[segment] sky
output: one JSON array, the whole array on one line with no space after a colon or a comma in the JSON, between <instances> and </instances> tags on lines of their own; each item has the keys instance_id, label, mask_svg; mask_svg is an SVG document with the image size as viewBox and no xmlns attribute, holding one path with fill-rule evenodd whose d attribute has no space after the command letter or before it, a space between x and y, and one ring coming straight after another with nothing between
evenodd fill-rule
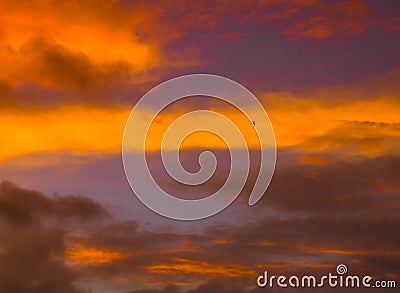
<instances>
[{"instance_id":1,"label":"sky","mask_svg":"<svg viewBox=\"0 0 400 293\"><path fill-rule=\"evenodd\" d=\"M369 274L376 279L400 281L400 148L400 5L396 1L336 0L298 0L185 1L93 0L71 1L37 0L0 0L0 292L198 293L310 291L306 289L257 289L256 278L266 270L275 275L325 274L335 271L337 264L346 264L352 274ZM277 148L277 164L272 181L263 199L251 208L247 202L258 171L260 146L251 123L236 109L211 97L190 97L168 106L155 120L146 143L147 157L158 183L178 197L209 196L223 185L229 172L229 154L223 141L209 133L195 133L184 140L180 149L183 166L192 173L199 169L198 158L203 150L213 150L218 160L217 172L207 183L195 187L178 184L168 177L160 159L160 142L168 126L182 114L200 109L216 111L231 119L245 136L252 159L246 185L233 204L212 218L189 222L171 220L152 212L135 197L125 177L121 156L124 127L132 108L143 95L157 85L172 78L192 73L206 73L220 75L241 83L257 97L268 114L274 129ZM332 292L336 289L322 288L319 292ZM373 290L393 292L397 289Z\"/></svg>"}]
</instances>

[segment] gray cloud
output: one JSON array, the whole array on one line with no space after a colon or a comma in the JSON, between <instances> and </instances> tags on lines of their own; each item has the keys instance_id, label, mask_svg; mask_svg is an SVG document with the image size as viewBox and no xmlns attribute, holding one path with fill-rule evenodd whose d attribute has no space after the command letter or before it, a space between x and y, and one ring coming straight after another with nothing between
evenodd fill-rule
<instances>
[{"instance_id":1,"label":"gray cloud","mask_svg":"<svg viewBox=\"0 0 400 293\"><path fill-rule=\"evenodd\" d=\"M297 274L302 273L324 274L335 270L336 264L345 263L353 273L367 273L382 279L396 278L400 273L398 265L400 261L398 229L400 221L397 211L399 206L398 193L396 180L400 164L399 158L390 156L371 159L343 161L337 160L330 164L320 166L295 164L298 154L292 154L291 165L279 165L266 198L250 212L254 213L252 220L244 221L239 217L232 223L216 225L206 221L195 225L173 221L168 228L147 230L143 222L127 221L100 222L96 225L82 225L74 227L74 237L70 243L112 252L121 252L127 256L108 263L88 263L71 268L78 280L87 278L111 283L118 279L126 280L121 289L146 287L148 292L153 292L150 284L175 284L181 291L198 290L192 292L246 292L247 288L255 284L254 274L260 273L266 268L273 273ZM52 218L85 220L84 214L90 219L96 219L98 212L104 209L79 196L67 197L56 196L49 198L39 192L22 189L8 182L3 182L1 191L0 214L9 227L33 227L42 221ZM196 168L195 150L185 155L188 168ZM4 190L15 190L20 198L19 205L4 195ZM229 277L221 281L224 270L238 270L239 277ZM246 188L236 204L240 209L248 197ZM22 207L22 202L32 207L30 212ZM66 231L60 220L57 225L61 231ZM387 187L385 181L395 185Z\"/></svg>"},{"instance_id":2,"label":"gray cloud","mask_svg":"<svg viewBox=\"0 0 400 293\"><path fill-rule=\"evenodd\" d=\"M74 270L64 264L66 244L65 243L66 227L67 223L62 221L76 219L85 222L90 219L101 219L108 215L105 209L97 203L87 197L71 195L64 197L58 195L51 198L38 191L25 189L18 186L8 181L2 181L0 185L0 230L2 236L0 240L0 292L20 293L18 292L35 293L47 292L52 293L84 293L88 291L78 289L73 283L78 277ZM54 218L61 221L53 223L48 220Z\"/></svg>"},{"instance_id":3,"label":"gray cloud","mask_svg":"<svg viewBox=\"0 0 400 293\"><path fill-rule=\"evenodd\" d=\"M20 187L8 181L4 181L0 183L0 217L12 223L24 225L39 221L42 218L48 218L63 219L68 218L72 219L85 220L93 219L98 220L109 217L109 214L103 206L89 198L78 195L71 195L63 196L55 195L50 198L38 191L26 189Z\"/></svg>"}]
</instances>

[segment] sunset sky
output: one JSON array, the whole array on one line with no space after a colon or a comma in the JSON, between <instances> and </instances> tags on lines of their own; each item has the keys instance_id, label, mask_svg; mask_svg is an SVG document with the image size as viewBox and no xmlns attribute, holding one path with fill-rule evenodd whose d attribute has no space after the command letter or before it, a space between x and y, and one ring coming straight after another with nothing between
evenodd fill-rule
<instances>
[{"instance_id":1,"label":"sunset sky","mask_svg":"<svg viewBox=\"0 0 400 293\"><path fill-rule=\"evenodd\" d=\"M0 292L98 293L162 293L287 292L256 288L256 278L266 270L272 274L328 274L343 262L353 274L368 274L382 280L400 280L400 4L395 1L343 0L285 0L196 1L84 0L80 1L28 0L0 0ZM263 199L253 207L246 205L257 174L259 144L252 126L237 109L210 97L191 97L169 106L154 121L147 144L149 161L159 184L179 197L187 197L192 194L209 195L222 186L230 168L225 143L209 133L195 133L183 141L181 155L185 167L194 173L198 168L198 156L204 149L213 150L219 160L217 173L204 185L193 187L176 184L166 174L160 163L160 141L168 126L180 115L198 109L217 111L234 121L245 136L253 159L248 182L235 203L214 217L192 222L170 220L151 211L134 196L125 177L121 157L122 140L125 124L134 105L148 90L169 79L194 72L225 76L244 85L260 100L274 127L277 147L277 165L273 179ZM396 293L396 289L370 290ZM326 288L319 292L335 292Z\"/></svg>"}]
</instances>

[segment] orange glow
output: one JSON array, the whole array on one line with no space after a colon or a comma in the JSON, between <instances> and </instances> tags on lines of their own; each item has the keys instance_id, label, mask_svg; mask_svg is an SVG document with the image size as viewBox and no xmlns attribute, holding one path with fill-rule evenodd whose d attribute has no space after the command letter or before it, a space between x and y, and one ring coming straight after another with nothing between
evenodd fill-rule
<instances>
[{"instance_id":1,"label":"orange glow","mask_svg":"<svg viewBox=\"0 0 400 293\"><path fill-rule=\"evenodd\" d=\"M275 243L268 241L264 241L259 243L260 246L264 246L268 247L271 246L275 246Z\"/></svg>"},{"instance_id":2,"label":"orange glow","mask_svg":"<svg viewBox=\"0 0 400 293\"><path fill-rule=\"evenodd\" d=\"M12 84L17 84L28 81L37 83L46 86L63 85L61 80L50 81L54 78L49 70L49 66L57 66L62 78L66 72L65 65L73 66L72 62L87 61L82 68L87 71L92 64L96 70L90 74L94 77L107 71L118 70L114 67L124 66L126 73L134 73L145 70L159 63L156 45L142 42L134 33L134 29L141 18L137 15L127 14L116 6L112 0L96 4L89 0L78 2L51 3L51 1L44 0L34 2L30 1L29 5L11 3L7 1L0 3L0 24L2 37L0 43L0 61L3 66L0 74L0 78ZM50 63L55 60L46 58L51 54L57 52L60 58L72 57L66 63Z\"/></svg>"},{"instance_id":3,"label":"orange glow","mask_svg":"<svg viewBox=\"0 0 400 293\"><path fill-rule=\"evenodd\" d=\"M384 179L380 179L376 181L376 185L378 189L387 192L400 192L400 185L397 181Z\"/></svg>"},{"instance_id":4,"label":"orange glow","mask_svg":"<svg viewBox=\"0 0 400 293\"><path fill-rule=\"evenodd\" d=\"M80 245L76 245L78 246L71 247L66 250L66 263L72 265L92 265L105 264L109 264L122 259L129 257L131 254L127 253L115 251L111 251L92 247L87 247Z\"/></svg>"},{"instance_id":5,"label":"orange glow","mask_svg":"<svg viewBox=\"0 0 400 293\"><path fill-rule=\"evenodd\" d=\"M146 144L146 148L150 150L159 149L164 135L170 125L179 117L186 112L179 110L173 113L167 113L157 116L152 125L149 132ZM259 146L258 138L251 122L238 110L234 107L226 109L213 109L213 111L218 112L232 121L240 130L245 139L247 144L251 149ZM225 148L226 144L222 139L225 135L221 133L221 137L206 131L198 131L186 137L182 143L181 148L211 147L212 148ZM208 125L212 126L213 124L217 123L214 116L206 114L204 114L201 120L191 120L188 122L196 126L200 126L205 129L209 129ZM233 148L241 146L239 138L229 138L233 141L233 145L229 146ZM165 147L171 150L171 146L167 143Z\"/></svg>"},{"instance_id":6,"label":"orange glow","mask_svg":"<svg viewBox=\"0 0 400 293\"><path fill-rule=\"evenodd\" d=\"M225 265L221 265L205 262L187 259L179 258L175 258L173 263L160 264L150 265L145 268L151 273L166 274L190 274L203 275L213 277L223 276L228 277L253 277L257 275L257 273L249 267L237 264Z\"/></svg>"},{"instance_id":7,"label":"orange glow","mask_svg":"<svg viewBox=\"0 0 400 293\"><path fill-rule=\"evenodd\" d=\"M288 263L272 263L268 264L262 264L256 265L257 268L264 269L272 269L270 268L277 269L282 269L291 267L292 266Z\"/></svg>"},{"instance_id":8,"label":"orange glow","mask_svg":"<svg viewBox=\"0 0 400 293\"><path fill-rule=\"evenodd\" d=\"M321 166L330 165L335 162L334 161L325 157L321 155L315 154L308 154L310 155L306 155L299 158L299 160L301 164L310 165Z\"/></svg>"},{"instance_id":9,"label":"orange glow","mask_svg":"<svg viewBox=\"0 0 400 293\"><path fill-rule=\"evenodd\" d=\"M345 255L399 255L400 251L377 250L355 250L335 249L320 248L306 247L302 247L303 250L308 251L316 251L326 253L336 254Z\"/></svg>"},{"instance_id":10,"label":"orange glow","mask_svg":"<svg viewBox=\"0 0 400 293\"><path fill-rule=\"evenodd\" d=\"M392 251L372 250L321 250L321 252L337 254L350 255L399 255L400 251Z\"/></svg>"},{"instance_id":11,"label":"orange glow","mask_svg":"<svg viewBox=\"0 0 400 293\"><path fill-rule=\"evenodd\" d=\"M400 108L400 102L394 98L382 98L360 101L343 102L335 104L326 104L311 100L287 98L271 95L265 97L269 104L266 108L274 126L278 146L297 146L302 150L310 152L335 151L342 150L343 156L355 154L370 157L375 157L385 154L398 154L397 142L391 138L400 138L400 132L396 124L398 120L398 112ZM385 143L366 146L364 142L369 138L382 139L385 137L389 138ZM351 145L352 140L355 144Z\"/></svg>"},{"instance_id":12,"label":"orange glow","mask_svg":"<svg viewBox=\"0 0 400 293\"><path fill-rule=\"evenodd\" d=\"M343 103L335 105L325 105L312 100L284 99L269 99L267 110L272 121L274 128L278 147L291 147L295 146L307 152L342 151L343 156L355 154L370 157L374 157L385 154L396 154L399 150L396 140L389 140L375 146L362 144L364 140L374 136L379 140L383 137L394 138L400 138L400 131L395 125L400 107L400 101L393 99L380 99ZM32 111L20 111L14 108L0 115L0 125L7 125L7 130L0 132L2 147L0 159L5 159L35 152L46 152L62 150L83 151L101 151L120 152L124 127L131 109L121 108L106 108L86 107L75 105L67 105L58 107ZM147 150L158 150L165 131L171 122L178 117L181 111L176 111L172 113L162 113L154 122L149 133L146 146ZM225 115L235 123L243 134L250 148L259 147L259 142L252 125L243 115L236 110L228 109L217 109L221 114ZM222 148L226 145L221 139L209 133L199 132L187 137L181 147L185 148L196 147ZM314 156L306 156L301 159L301 163L324 164L330 163L323 158ZM349 139L359 141L358 145L346 147ZM212 119L206 123L213 123ZM142 113L148 115L153 113Z\"/></svg>"},{"instance_id":13,"label":"orange glow","mask_svg":"<svg viewBox=\"0 0 400 293\"><path fill-rule=\"evenodd\" d=\"M220 244L225 244L229 243L229 240L223 239L216 239L212 240L213 243Z\"/></svg>"},{"instance_id":14,"label":"orange glow","mask_svg":"<svg viewBox=\"0 0 400 293\"><path fill-rule=\"evenodd\" d=\"M384 275L389 279L396 279L397 280L398 279L398 275L393 273L388 273Z\"/></svg>"},{"instance_id":15,"label":"orange glow","mask_svg":"<svg viewBox=\"0 0 400 293\"><path fill-rule=\"evenodd\" d=\"M332 268L332 264L325 263L309 262L302 262L301 265L304 266L310 267L313 268L324 268L322 269L328 268Z\"/></svg>"},{"instance_id":16,"label":"orange glow","mask_svg":"<svg viewBox=\"0 0 400 293\"><path fill-rule=\"evenodd\" d=\"M16 112L10 111L1 115L0 120L0 125L7 125L7 131L0 132L0 139L3 143L0 159L4 159L20 155L38 152L46 152L62 150L85 151L115 151L120 150L125 121L129 114L129 110L121 109L105 109L87 108L79 106L63 106L63 107L33 112Z\"/></svg>"}]
</instances>

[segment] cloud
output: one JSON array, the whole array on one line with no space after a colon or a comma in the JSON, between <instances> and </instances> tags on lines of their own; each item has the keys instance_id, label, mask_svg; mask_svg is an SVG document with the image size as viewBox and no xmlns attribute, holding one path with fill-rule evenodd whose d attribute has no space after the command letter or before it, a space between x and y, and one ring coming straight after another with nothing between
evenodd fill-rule
<instances>
[{"instance_id":1,"label":"cloud","mask_svg":"<svg viewBox=\"0 0 400 293\"><path fill-rule=\"evenodd\" d=\"M233 208L214 220L185 224L154 217L155 221L170 224L169 228L146 230L146 218L139 212L129 216L139 221L121 221L111 217L109 210L92 199L80 195L46 196L43 192L25 189L5 180L0 186L0 292L82 292L79 288L99 288L104 291L159 292L255 292L255 277L265 269L278 273L332 272L338 263L346 263L353 272L364 272L387 279L399 277L398 218L399 169L398 70L342 87L327 87L295 92L290 81L291 77L302 84L311 79L314 87L339 79L345 83L396 67L396 17L375 16L378 10L393 9L362 1L240 1L197 2L177 1L84 1L63 3L44 1L3 1L0 5L0 61L4 69L0 74L0 124L6 127L0 136L3 145L0 157L2 174L50 191L58 186L112 199L129 210L131 202L121 200L130 193L124 178L119 155L123 128L134 100L162 79L193 71L212 71L235 77L236 71L256 91L263 91L266 83L283 84L284 93L266 92L259 94L274 124L279 150L278 166L266 198L254 208L243 209L257 166L252 164L249 181ZM190 109L208 107L229 115L246 134L257 164L256 143L253 127L225 106L203 100L173 107L158 118L150 145L150 160L158 160L158 143L165 126L178 114ZM204 146L215 150L222 167L197 195L210 193L223 183L229 162L220 141L201 134L185 140L182 155L185 167L192 171L198 168L198 155ZM171 184L157 165L154 172L165 186L185 196L194 194L186 187ZM214 224L223 217L230 218L223 224ZM271 72L263 69L268 62Z\"/></svg>"},{"instance_id":2,"label":"cloud","mask_svg":"<svg viewBox=\"0 0 400 293\"><path fill-rule=\"evenodd\" d=\"M26 44L20 49L22 54L32 60L35 60L34 68L30 69L27 76L23 76L22 79L49 87L78 89L83 90L99 87L105 87L111 83L128 76L131 70L129 62L122 60L114 60L108 63L97 64L89 59L91 58L81 53L73 53L66 48L54 43L45 40L35 39Z\"/></svg>"},{"instance_id":3,"label":"cloud","mask_svg":"<svg viewBox=\"0 0 400 293\"><path fill-rule=\"evenodd\" d=\"M399 31L400 29L400 17L398 16L395 16L391 17L385 17L381 19L377 19L376 22L377 24L382 26L385 31L393 32L394 31Z\"/></svg>"},{"instance_id":4,"label":"cloud","mask_svg":"<svg viewBox=\"0 0 400 293\"><path fill-rule=\"evenodd\" d=\"M372 274L375 278L382 278L387 274L398 275L399 271L395 265L399 260L399 251L397 245L397 237L393 238L393 233L399 223L399 219L366 220L360 217L331 218L322 216L313 216L306 218L290 218L286 219L260 218L258 222L239 226L222 226L210 227L201 233L191 233L181 234L177 232L138 231L133 234L127 223L119 223L112 227L125 227L126 234L114 233L112 229L103 230L91 235L86 241L116 251L129 249L134 253L126 259L112 263L94 264L89 263L79 270L81 276L89 276L120 284L125 287L136 286L152 288L170 284L181 288L183 292L191 292L190 288L198 288L192 290L211 290L203 292L217 292L234 288L241 292L246 292L246 288L254 286L257 275L266 269L272 274L289 274L313 273L320 275L334 272L337 263L346 263L352 272ZM227 239L225 243L211 241L217 238ZM224 285L214 282L220 278L224 278ZM169 239L173 239L174 250L169 249L172 245ZM145 241L153 238L158 242ZM188 246L196 249L187 250ZM154 292L160 292L154 288Z\"/></svg>"},{"instance_id":5,"label":"cloud","mask_svg":"<svg viewBox=\"0 0 400 293\"><path fill-rule=\"evenodd\" d=\"M339 161L328 165L287 166L276 175L270 188L268 200L251 213L257 214L256 220L222 224L204 223L195 229L183 230L184 222L170 222L171 227L147 230L146 226L134 221L99 221L93 226L78 215L83 213L97 220L97 213L78 208L70 208L71 203L48 197L37 191L23 189L8 182L1 183L0 212L3 219L0 224L2 234L0 260L1 266L9 269L0 271L1 288L21 288L27 292L38 292L47 288L47 292L58 292L55 288L62 285L66 292L79 292L77 288L96 288L101 284L108 284L120 292L232 292L253 292L257 275L267 269L270 273L279 274L314 273L318 275L334 271L337 264L344 263L354 272L370 274L377 278L386 278L388 274L395 278L400 274L397 264L400 256L396 231L400 219L395 211L398 209L398 191L376 183L377 179L394 181L399 159L389 157L384 159L365 160L358 163L344 163ZM55 278L56 274L45 273L49 271L59 272L64 278ZM67 224L76 217L80 225ZM308 177L307 172L317 172L317 177ZM49 222L53 217L64 221ZM92 201L81 197L73 200ZM100 206L89 204L96 210ZM270 214L271 209L277 213ZM69 207L64 209L57 206Z\"/></svg>"},{"instance_id":6,"label":"cloud","mask_svg":"<svg viewBox=\"0 0 400 293\"><path fill-rule=\"evenodd\" d=\"M303 150L316 151L327 151L343 148L343 155L379 156L384 153L393 153L395 143L399 135L397 125L398 120L390 109L394 109L400 107L395 99L378 98L374 99L337 102L321 102L316 99L302 99L284 98L272 95L265 95L264 101L275 130L278 147L296 146ZM362 149L362 139L368 140L375 139L383 140L380 149ZM390 123L392 127L379 127L386 123ZM376 110L388 107L385 111ZM363 123L363 121L370 121L375 123ZM360 143L360 147L351 148ZM393 106L387 107L390 103Z\"/></svg>"},{"instance_id":7,"label":"cloud","mask_svg":"<svg viewBox=\"0 0 400 293\"><path fill-rule=\"evenodd\" d=\"M5 292L26 292L30 293L41 292L45 292L84 293L73 285L76 275L67 267L62 262L64 247L62 230L55 228L47 228L38 224L27 227L16 229L3 229L2 238L0 242L2 249L0 260L1 269L0 274L0 291Z\"/></svg>"},{"instance_id":8,"label":"cloud","mask_svg":"<svg viewBox=\"0 0 400 293\"><path fill-rule=\"evenodd\" d=\"M4 70L0 73L0 77L14 86L31 83L53 88L87 90L116 83L121 80L127 83L139 84L145 81L154 80L154 76L169 76L171 69L187 68L207 64L216 60L205 60L203 52L206 47L216 42L237 42L245 39L248 34L248 24L255 24L264 29L280 32L292 40L305 39L315 39L320 40L341 38L362 34L371 26L380 23L369 18L374 7L360 0L350 0L331 3L327 1L296 1L295 3L278 0L265 2L255 1L244 1L233 4L229 1L220 1L211 5L205 2L194 3L177 0L166 3L161 1L121 1L103 0L100 4L87 0L76 3L64 3L60 5L57 1L44 0L40 1L26 1L17 5L9 1L2 1L1 11L8 11L0 15L0 20L2 40L0 44L0 57Z\"/></svg>"},{"instance_id":9,"label":"cloud","mask_svg":"<svg viewBox=\"0 0 400 293\"><path fill-rule=\"evenodd\" d=\"M338 39L345 37L362 34L370 28L374 6L364 1L356 0L337 1L332 3L328 1L302 1L290 2L278 0L272 1L244 1L233 4L228 1L221 1L212 5L205 3L189 3L179 0L166 3L158 1L152 10L144 5L146 13L139 25L139 35L146 40L155 39L164 43L175 42L191 38L194 34L198 36L197 44L208 44L207 38L203 38L205 32L213 36L234 35L240 35L241 29L245 24L254 23L265 28L278 27L282 34L287 36L292 40L306 39L325 40L334 38ZM166 34L166 26L159 24L171 24L175 21L181 25L175 27L172 33ZM174 13L173 8L179 6L182 13ZM127 7L135 7L133 2L125 1Z\"/></svg>"},{"instance_id":10,"label":"cloud","mask_svg":"<svg viewBox=\"0 0 400 293\"><path fill-rule=\"evenodd\" d=\"M99 4L89 0L78 3L65 3L61 5L54 1L26 1L18 5L12 4L8 1L1 3L1 11L8 11L0 14L0 19L2 40L0 44L0 57L4 70L0 73L0 77L16 86L25 83L33 83L54 88L83 89L92 88L148 69L157 63L157 57L154 47L150 44L140 42L135 34L135 16L127 14L111 1L106 0Z\"/></svg>"},{"instance_id":11,"label":"cloud","mask_svg":"<svg viewBox=\"0 0 400 293\"><path fill-rule=\"evenodd\" d=\"M349 0L345 1L341 1L330 4L325 3L310 16L296 21L283 30L283 34L288 35L292 40L307 39L324 40L334 38L340 38L347 37L364 33L369 27L370 23L370 19L373 9L372 5L360 0Z\"/></svg>"},{"instance_id":12,"label":"cloud","mask_svg":"<svg viewBox=\"0 0 400 293\"><path fill-rule=\"evenodd\" d=\"M129 257L131 255L128 253L124 253L116 251L111 251L100 249L93 247L86 247L79 245L71 245L66 252L67 259L65 263L72 265L85 265L90 264L94 265L99 264L109 264L122 259Z\"/></svg>"},{"instance_id":13,"label":"cloud","mask_svg":"<svg viewBox=\"0 0 400 293\"><path fill-rule=\"evenodd\" d=\"M61 220L71 218L76 218L83 221L91 219L98 220L109 216L108 212L100 205L91 199L78 195L74 195L62 196L56 195L51 198L46 197L43 193L33 190L24 189L19 187L8 181L4 181L0 183L0 217L11 223L19 225L27 225L31 223L35 223L42 218L55 218Z\"/></svg>"},{"instance_id":14,"label":"cloud","mask_svg":"<svg viewBox=\"0 0 400 293\"><path fill-rule=\"evenodd\" d=\"M386 274L398 275L400 271L392 264L399 261L398 238L394 232L399 224L399 218L396 212L399 206L397 189L387 188L376 181L393 182L399 166L397 157L385 157L354 162L338 161L331 164L304 166L300 165L279 167L268 191L268 195L254 211L255 220L245 222L239 216L233 224L210 225L205 222L200 233L193 229L186 232L179 231L180 223L170 223L175 229L149 231L140 227L135 222L119 222L104 226L84 237L78 237L73 240L87 247L100 247L106 251L126 253L130 251L131 255L110 264L106 263L101 266L89 263L80 271L82 275L88 274L110 282L120 281L126 285L159 286L163 284L173 284L187 290L191 285L200 288L209 288L205 284L224 275L229 276L232 283L239 279L241 285L235 285L238 290L242 290L255 282L255 276L264 269L278 273L299 273L312 272L319 274L333 271L338 263L345 263L355 272L365 272L381 278ZM129 277L134 271L136 278ZM240 198L247 197L243 193ZM389 257L392 261L386 262Z\"/></svg>"},{"instance_id":15,"label":"cloud","mask_svg":"<svg viewBox=\"0 0 400 293\"><path fill-rule=\"evenodd\" d=\"M78 277L74 271L64 263L66 244L64 238L68 222L74 219L84 222L89 219L98 220L108 215L104 208L89 198L71 195L64 197L56 196L51 199L39 191L24 189L10 182L4 181L0 183L0 228L2 235L0 242L0 292L45 292L84 293L88 291L78 289L73 283ZM60 219L55 224L48 221L52 218Z\"/></svg>"},{"instance_id":16,"label":"cloud","mask_svg":"<svg viewBox=\"0 0 400 293\"><path fill-rule=\"evenodd\" d=\"M314 151L337 150L348 156L360 155L374 157L384 154L397 154L396 142L399 135L397 127L380 127L370 124L361 124L357 122L368 121L376 123L396 123L399 104L395 97L339 102L335 103L321 102L316 99L304 99L293 97L288 98L273 94L265 94L262 98L274 128L278 147L298 147L304 150ZM57 151L61 150L114 152L120 150L123 130L131 109L123 107L104 108L74 105L67 105L58 107L39 109L32 111L11 110L3 113L0 118L0 123L7 126L7 130L0 134L4 147L0 159L6 159L29 153ZM149 132L147 149L151 151L160 149L161 139L170 123L188 110L195 109L199 105L195 104L172 111L165 111L158 116ZM228 117L239 127L244 134L250 147L255 148L260 145L251 123L236 109L214 107L210 105L211 110L215 110ZM203 132L192 135L184 143L183 148L203 147L206 140L208 148L224 148L225 144L215 136ZM251 109L245 109L251 115L258 115ZM143 112L142 115L154 114L151 112ZM214 123L211 118L205 123Z\"/></svg>"},{"instance_id":17,"label":"cloud","mask_svg":"<svg viewBox=\"0 0 400 293\"><path fill-rule=\"evenodd\" d=\"M74 52L68 48L57 43L53 40L40 37L36 37L29 40L19 48L18 52L10 52L4 57L5 61L15 63L5 68L3 79L4 79L16 86L26 83L33 83L43 87L84 91L98 87L106 88L121 80L126 79L132 71L131 64L123 59L112 60L107 62L96 62L83 53L78 51Z\"/></svg>"},{"instance_id":18,"label":"cloud","mask_svg":"<svg viewBox=\"0 0 400 293\"><path fill-rule=\"evenodd\" d=\"M5 158L29 153L46 151L67 150L87 151L89 150L114 151L120 149L122 136L125 123L129 115L130 109L120 108L107 109L95 107L84 107L76 105L74 106L64 106L47 109L40 109L34 112L28 111L11 110L2 114L0 119L2 123L8 123L7 131L3 132L0 136L7 147L4 148L1 157Z\"/></svg>"},{"instance_id":19,"label":"cloud","mask_svg":"<svg viewBox=\"0 0 400 293\"><path fill-rule=\"evenodd\" d=\"M150 289L146 289L140 290L142 289L130 291L124 293L178 293L182 292L179 288L179 287L173 285L169 285L159 290Z\"/></svg>"},{"instance_id":20,"label":"cloud","mask_svg":"<svg viewBox=\"0 0 400 293\"><path fill-rule=\"evenodd\" d=\"M236 278L239 277L255 277L256 273L251 269L247 267L239 265L218 265L202 261L190 260L191 259L174 258L173 263L163 264L158 264L147 266L146 268L150 273L167 274L176 274L182 272L185 274L189 274L202 275L210 277L216 277L220 276Z\"/></svg>"},{"instance_id":21,"label":"cloud","mask_svg":"<svg viewBox=\"0 0 400 293\"><path fill-rule=\"evenodd\" d=\"M330 130L323 134L307 138L300 147L307 150L323 151L337 153L341 153L344 155L350 155L353 157L359 156L372 157L377 157L385 155L398 155L397 146L399 142L399 124L395 122L392 123L361 121L346 121L339 126Z\"/></svg>"},{"instance_id":22,"label":"cloud","mask_svg":"<svg viewBox=\"0 0 400 293\"><path fill-rule=\"evenodd\" d=\"M59 5L55 0L28 1L16 5L9 1L2 2L0 21L2 39L0 43L0 61L3 66L0 78L14 92L11 101L8 94L2 95L0 99L9 101L0 105L9 107L22 106L49 106L74 103L108 106L113 105L130 105L145 92L160 81L190 72L214 72L244 81L250 86L263 89L286 90L305 86L310 83L318 86L326 82L330 83L345 82L393 68L396 52L394 39L387 34L379 38L379 48L371 44L376 36L371 36L372 41L364 40L359 44L338 48L323 46L310 47L302 42L289 45L285 37L307 39L303 30L311 30L315 26L323 26L332 32L327 41L345 38L363 33L354 27L363 22L364 12L371 5L360 1L303 1L289 2L280 0L268 1L242 1L233 5L230 1L219 1L213 4L181 1L120 1L104 0L99 4L89 0ZM373 16L371 22L366 20L366 26L371 27L381 25ZM370 9L390 11L390 5L382 4L382 9L375 7ZM336 12L339 16L331 17L330 11ZM308 68L307 75L303 74L304 68ZM283 33L290 28L290 34ZM315 17L319 21L309 21ZM233 42L239 46L231 46Z\"/></svg>"}]
</instances>

